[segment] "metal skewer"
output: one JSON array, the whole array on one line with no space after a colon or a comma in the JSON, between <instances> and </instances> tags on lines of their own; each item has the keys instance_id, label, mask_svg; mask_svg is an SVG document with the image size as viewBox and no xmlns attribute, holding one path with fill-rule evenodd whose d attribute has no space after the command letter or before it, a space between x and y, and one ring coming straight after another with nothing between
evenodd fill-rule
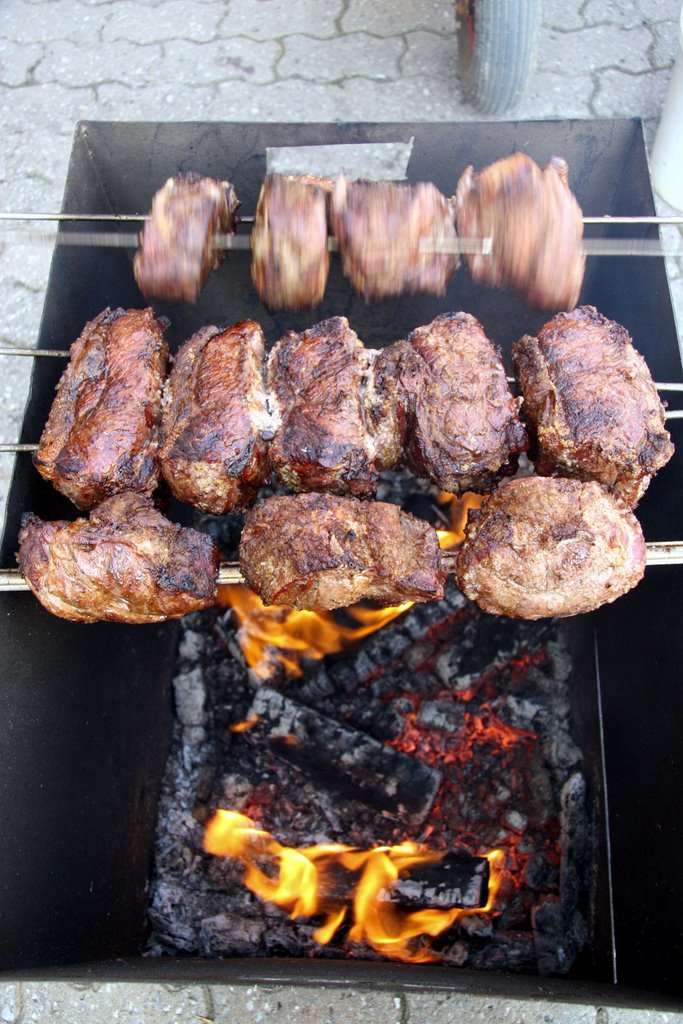
<instances>
[{"instance_id":1,"label":"metal skewer","mask_svg":"<svg viewBox=\"0 0 683 1024\"><path fill-rule=\"evenodd\" d=\"M683 564L683 541L647 543L646 548L647 553L646 562L647 566L666 565L676 565ZM0 592L27 592L30 588L18 569L0 569ZM229 585L245 583L239 562L220 562L217 580L218 585ZM456 551L443 551L443 568L449 574L454 572L454 567Z\"/></svg>"}]
</instances>

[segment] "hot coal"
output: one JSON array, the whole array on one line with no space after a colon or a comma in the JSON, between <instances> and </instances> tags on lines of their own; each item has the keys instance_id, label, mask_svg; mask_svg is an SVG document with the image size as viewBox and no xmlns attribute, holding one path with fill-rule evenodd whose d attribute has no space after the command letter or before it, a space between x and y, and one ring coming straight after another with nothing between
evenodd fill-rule
<instances>
[{"instance_id":1,"label":"hot coal","mask_svg":"<svg viewBox=\"0 0 683 1024\"><path fill-rule=\"evenodd\" d=\"M342 726L333 720L265 686L259 688L247 716L247 720L256 719L256 725L247 734L247 739L255 745L267 744L272 752L306 774L321 785L341 794L344 798L359 801L383 814L397 819L409 825L420 825L429 814L441 782L441 775L439 771L353 729Z\"/></svg>"}]
</instances>

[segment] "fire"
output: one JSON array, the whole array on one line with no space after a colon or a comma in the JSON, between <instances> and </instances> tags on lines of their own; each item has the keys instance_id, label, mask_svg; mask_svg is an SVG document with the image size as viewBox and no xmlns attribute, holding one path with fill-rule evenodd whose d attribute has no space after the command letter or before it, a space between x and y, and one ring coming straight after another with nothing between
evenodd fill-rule
<instances>
[{"instance_id":1,"label":"fire","mask_svg":"<svg viewBox=\"0 0 683 1024\"><path fill-rule=\"evenodd\" d=\"M414 948L414 940L421 936L438 936L462 916L492 910L502 871L503 853L497 850L487 854L490 871L489 894L486 906L475 910L458 908L405 911L381 897L400 876L415 866L439 862L445 854L411 841L364 850L340 844L327 844L298 849L283 846L268 832L258 829L250 818L240 813L220 809L206 826L204 848L208 853L237 859L245 865L244 885L263 899L274 903L293 917L322 915L325 919L313 934L317 942L327 945L345 921L349 921L348 942L354 944L364 943L385 956L409 962L426 962L440 959L432 949L424 945ZM337 891L339 867L358 878L349 898L341 898Z\"/></svg>"},{"instance_id":2,"label":"fire","mask_svg":"<svg viewBox=\"0 0 683 1024\"><path fill-rule=\"evenodd\" d=\"M287 675L297 677L302 675L301 663L305 660L313 660L348 649L368 635L378 630L410 608L414 602L408 601L393 607L378 609L357 606L347 609L347 614L359 625L353 626L340 623L332 613L295 610L287 606L267 606L248 587L237 585L225 585L219 588L219 603L232 606L239 624L237 638L247 663L261 679L272 676L275 663L281 665ZM451 549L462 541L469 507L478 507L483 499L469 492L459 498L447 492L439 492L438 499L440 504L449 506L450 527L437 530L440 546L444 549Z\"/></svg>"}]
</instances>

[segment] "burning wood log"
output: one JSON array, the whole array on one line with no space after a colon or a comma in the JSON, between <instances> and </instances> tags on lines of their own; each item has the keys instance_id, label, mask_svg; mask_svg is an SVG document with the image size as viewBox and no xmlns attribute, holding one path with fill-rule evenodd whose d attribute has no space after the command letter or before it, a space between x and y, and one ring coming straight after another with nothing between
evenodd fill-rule
<instances>
[{"instance_id":1,"label":"burning wood log","mask_svg":"<svg viewBox=\"0 0 683 1024\"><path fill-rule=\"evenodd\" d=\"M381 813L410 825L418 825L424 821L431 809L442 779L440 772L418 760L385 745L357 730L345 726L285 697L269 687L262 687L258 691L246 718L259 720L246 736L251 743L267 743L272 752L326 786L376 809Z\"/></svg>"}]
</instances>

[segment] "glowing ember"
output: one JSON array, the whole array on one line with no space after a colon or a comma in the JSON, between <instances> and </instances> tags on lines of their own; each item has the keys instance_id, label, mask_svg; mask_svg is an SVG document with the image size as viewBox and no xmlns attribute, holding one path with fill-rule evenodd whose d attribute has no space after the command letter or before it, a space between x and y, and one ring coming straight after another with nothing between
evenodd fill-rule
<instances>
[{"instance_id":1,"label":"glowing ember","mask_svg":"<svg viewBox=\"0 0 683 1024\"><path fill-rule=\"evenodd\" d=\"M297 677L302 675L301 663L305 660L313 660L348 649L368 635L378 630L411 607L414 602L408 601L394 607L375 609L359 606L348 609L347 614L359 624L352 626L342 624L330 613L295 610L287 606L267 606L248 587L237 585L226 585L219 588L219 603L233 608L239 624L237 638L247 663L261 679L272 676L274 664L279 664L288 676ZM439 492L438 503L449 506L450 528L437 530L440 547L450 549L460 543L463 538L468 509L479 506L483 499L479 496L469 492L459 498L447 492Z\"/></svg>"},{"instance_id":2,"label":"glowing ember","mask_svg":"<svg viewBox=\"0 0 683 1024\"><path fill-rule=\"evenodd\" d=\"M366 851L339 844L328 844L296 849L283 846L269 833L258 829L250 818L236 812L219 809L206 827L204 846L208 853L237 859L245 865L244 885L263 899L274 903L293 917L322 915L325 919L313 934L319 944L329 943L343 922L349 919L348 943L364 943L385 956L409 962L426 962L440 959L432 949L421 944L416 949L411 943L420 936L438 936L462 916L490 912L501 878L504 854L497 850L485 855L489 861L490 876L488 901L485 907L474 910L458 908L406 911L381 898L397 879L415 866L438 863L445 855L409 840L394 846L381 846ZM338 896L329 897L335 888L331 880L335 865L358 877L349 902L341 902Z\"/></svg>"}]
</instances>

